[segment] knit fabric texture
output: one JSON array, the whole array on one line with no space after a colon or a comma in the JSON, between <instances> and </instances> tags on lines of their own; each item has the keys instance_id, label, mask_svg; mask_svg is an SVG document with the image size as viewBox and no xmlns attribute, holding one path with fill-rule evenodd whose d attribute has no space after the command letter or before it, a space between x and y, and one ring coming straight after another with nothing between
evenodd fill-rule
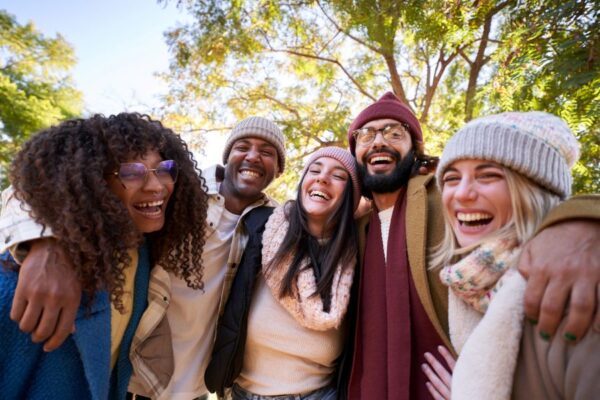
<instances>
[{"instance_id":1,"label":"knit fabric texture","mask_svg":"<svg viewBox=\"0 0 600 400\"><path fill-rule=\"evenodd\" d=\"M354 156L356 144L353 132L362 127L368 122L379 119L392 119L402 123L406 124L413 141L423 143L423 137L419 121L409 108L409 107L402 102L391 92L387 92L376 102L372 104L359 113L348 129L348 138L350 151Z\"/></svg>"},{"instance_id":2,"label":"knit fabric texture","mask_svg":"<svg viewBox=\"0 0 600 400\"><path fill-rule=\"evenodd\" d=\"M441 188L441 178L446 169L455 161L463 159L482 159L496 162L526 176L539 185L564 198L570 196L572 180L570 169L579 158L579 143L568 126L560 117L544 112L536 111L532 112L507 112L476 119L468 123L448 141L443 152L436 174L438 184Z\"/></svg>"},{"instance_id":3,"label":"knit fabric texture","mask_svg":"<svg viewBox=\"0 0 600 400\"><path fill-rule=\"evenodd\" d=\"M353 209L356 210L360 201L361 196L360 193L360 181L357 172L356 161L352 154L346 150L338 147L326 147L318 150L310 156L305 166L301 176L303 179L311 164L320 158L325 157L333 158L341 163L349 174L352 182L353 196Z\"/></svg>"},{"instance_id":4,"label":"knit fabric texture","mask_svg":"<svg viewBox=\"0 0 600 400\"><path fill-rule=\"evenodd\" d=\"M223 155L223 163L226 164L233 145L239 139L251 137L262 139L270 143L276 148L279 162L279 172L283 172L285 164L285 139L280 129L271 121L265 118L255 116L244 119L235 126L231 132L225 144Z\"/></svg>"},{"instance_id":5,"label":"knit fabric texture","mask_svg":"<svg viewBox=\"0 0 600 400\"><path fill-rule=\"evenodd\" d=\"M276 208L266 224L263 236L262 261L262 270L266 283L275 298L300 325L306 328L321 331L340 327L348 307L355 266L338 264L335 271L331 286L331 303L329 312L323 311L323 303L320 295L313 296L317 289L315 275L312 268L308 268L308 258L302 261L299 273L293 287L291 296L279 297L281 285L295 255L290 253L282 262L267 269L281 245L289 227L284 205Z\"/></svg>"}]
</instances>

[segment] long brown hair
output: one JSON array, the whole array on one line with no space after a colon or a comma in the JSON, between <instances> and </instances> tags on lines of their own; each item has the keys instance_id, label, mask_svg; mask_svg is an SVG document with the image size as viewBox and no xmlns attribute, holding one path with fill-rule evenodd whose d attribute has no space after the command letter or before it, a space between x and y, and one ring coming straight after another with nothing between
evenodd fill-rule
<instances>
[{"instance_id":1,"label":"long brown hair","mask_svg":"<svg viewBox=\"0 0 600 400\"><path fill-rule=\"evenodd\" d=\"M280 297L288 296L293 293L292 289L300 272L304 259L310 260L306 268L312 268L315 274L316 282L316 290L313 296L319 295L323 299L324 312L329 312L332 283L337 266L340 262L344 268L353 267L357 260L357 229L353 217L354 210L352 180L348 179L341 202L329 217L326 223L328 232L332 232L332 237L321 245L318 238L311 235L308 226L307 215L302 203L301 191L303 176L298 186L296 200L292 200L286 203L285 208L289 226L282 243L267 268L272 268L287 258L289 254L293 254L293 259L281 285Z\"/></svg>"}]
</instances>

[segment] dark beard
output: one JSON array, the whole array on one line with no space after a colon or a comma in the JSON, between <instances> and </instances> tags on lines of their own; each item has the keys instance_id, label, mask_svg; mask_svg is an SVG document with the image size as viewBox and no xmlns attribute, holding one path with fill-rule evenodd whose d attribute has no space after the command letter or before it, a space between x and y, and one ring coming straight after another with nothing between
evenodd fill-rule
<instances>
[{"instance_id":1,"label":"dark beard","mask_svg":"<svg viewBox=\"0 0 600 400\"><path fill-rule=\"evenodd\" d=\"M367 156L362 160L362 164L358 164L358 170L361 182L361 187L363 194L367 197L372 198L371 193L391 193L406 185L411 175L415 161L414 156L414 151L411 149L403 159L400 154L392 150L386 151L393 156L400 160L391 174L374 174L372 175L367 172L367 165L366 160Z\"/></svg>"}]
</instances>

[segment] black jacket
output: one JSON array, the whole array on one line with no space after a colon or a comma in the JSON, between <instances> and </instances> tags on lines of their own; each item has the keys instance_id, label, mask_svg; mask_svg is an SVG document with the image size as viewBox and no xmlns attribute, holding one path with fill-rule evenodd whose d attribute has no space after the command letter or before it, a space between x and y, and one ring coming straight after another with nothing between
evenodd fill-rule
<instances>
[{"instance_id":1,"label":"black jacket","mask_svg":"<svg viewBox=\"0 0 600 400\"><path fill-rule=\"evenodd\" d=\"M253 210L246 215L243 222L249 235L249 240L246 246L236 274L224 312L218 324L217 334L210 362L204 375L206 386L210 392L216 392L220 397L224 396L225 389L231 387L241 371L243 363L247 329L247 320L256 278L261 269L262 261L262 238L266 223L274 208L262 206Z\"/></svg>"}]
</instances>

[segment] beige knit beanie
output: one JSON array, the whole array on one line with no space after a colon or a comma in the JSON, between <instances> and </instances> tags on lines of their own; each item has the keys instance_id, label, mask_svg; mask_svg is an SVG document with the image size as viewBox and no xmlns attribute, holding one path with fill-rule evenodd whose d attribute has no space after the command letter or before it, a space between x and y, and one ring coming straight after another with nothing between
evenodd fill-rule
<instances>
[{"instance_id":1,"label":"beige knit beanie","mask_svg":"<svg viewBox=\"0 0 600 400\"><path fill-rule=\"evenodd\" d=\"M285 139L280 129L271 121L265 118L253 116L245 119L238 123L232 130L225 144L223 155L223 163L226 164L234 142L242 138L253 137L265 140L272 144L276 148L279 162L279 172L283 172L285 164Z\"/></svg>"},{"instance_id":2,"label":"beige knit beanie","mask_svg":"<svg viewBox=\"0 0 600 400\"><path fill-rule=\"evenodd\" d=\"M545 112L533 111L531 112L507 112L480 118L470 121L447 142L436 172L437 182L441 189L441 178L445 170L455 161L463 159L481 159L493 161L512 169L526 176L541 186L557 194L564 199L570 195L572 180L570 169L579 158L579 143L568 126L561 118Z\"/></svg>"}]
</instances>

